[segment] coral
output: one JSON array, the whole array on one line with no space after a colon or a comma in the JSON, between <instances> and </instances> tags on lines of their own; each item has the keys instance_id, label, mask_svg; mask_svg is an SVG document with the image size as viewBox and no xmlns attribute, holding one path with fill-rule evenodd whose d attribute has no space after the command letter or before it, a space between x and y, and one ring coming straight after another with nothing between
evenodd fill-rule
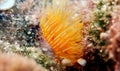
<instances>
[{"instance_id":1,"label":"coral","mask_svg":"<svg viewBox=\"0 0 120 71\"><path fill-rule=\"evenodd\" d=\"M0 71L45 71L45 70L41 65L37 64L34 60L30 59L26 58L28 57L24 57L14 54L7 54L1 53L0 56Z\"/></svg>"},{"instance_id":2,"label":"coral","mask_svg":"<svg viewBox=\"0 0 120 71\"><path fill-rule=\"evenodd\" d=\"M105 42L100 39L100 35L101 33L106 31L108 28L107 27L110 23L111 16L110 13L112 10L112 6L110 2L110 1L105 2L102 0L100 0L97 4L95 9L93 13L94 14L94 18L90 25L89 36L88 37L90 38L88 38L93 45L96 46L104 46L105 44Z\"/></svg>"},{"instance_id":3,"label":"coral","mask_svg":"<svg viewBox=\"0 0 120 71\"><path fill-rule=\"evenodd\" d=\"M120 28L119 30L120 26L120 15L119 17L120 12L119 9L120 11L120 6L118 5L114 7L113 10L112 14L112 18L111 22L112 20L111 24L112 23L109 28L109 30L105 33L109 36L107 38L109 39L106 39L108 43L106 47L105 47L107 52L109 53L109 58L110 58L116 61L115 71L120 71L120 56L119 58L120 54Z\"/></svg>"},{"instance_id":4,"label":"coral","mask_svg":"<svg viewBox=\"0 0 120 71\"><path fill-rule=\"evenodd\" d=\"M40 48L32 47L20 47L20 44L16 43L17 44L11 44L7 42L0 40L0 46L1 44L0 49L0 51L5 53L9 53L7 54L11 53L15 53L19 55L25 56L35 60L37 63L42 65L43 67L48 68L52 67L56 64L54 60L53 60L49 57L44 54Z\"/></svg>"},{"instance_id":5,"label":"coral","mask_svg":"<svg viewBox=\"0 0 120 71\"><path fill-rule=\"evenodd\" d=\"M86 43L86 45L84 51L85 52L83 58L86 59L87 63L84 68L85 71L113 71L114 69L114 65L115 63L113 59L109 59L108 56L109 55L106 51L105 53L106 49L104 48L107 44L107 42L106 42L109 38L108 39L108 34L104 33L109 29L109 27L111 24L112 14L111 16L112 9L114 5L111 2L111 1L98 0L100 1L96 2L96 4L94 8L92 10L93 16L93 20L90 22L89 27L90 25L90 29L87 28L89 33L89 34L84 37L87 38ZM114 4L114 1L113 2Z\"/></svg>"}]
</instances>

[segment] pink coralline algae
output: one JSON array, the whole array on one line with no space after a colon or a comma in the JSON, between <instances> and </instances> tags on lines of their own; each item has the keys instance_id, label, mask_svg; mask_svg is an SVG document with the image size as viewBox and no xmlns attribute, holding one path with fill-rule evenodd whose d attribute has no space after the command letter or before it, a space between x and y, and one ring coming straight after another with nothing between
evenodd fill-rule
<instances>
[{"instance_id":1,"label":"pink coralline algae","mask_svg":"<svg viewBox=\"0 0 120 71\"><path fill-rule=\"evenodd\" d=\"M107 48L106 46L107 52L109 52L109 57L113 59L117 62L115 67L115 71L120 71L120 7L118 6L116 6L113 11L112 14L112 23L108 31L107 32L108 36L109 34L108 39L109 37Z\"/></svg>"}]
</instances>

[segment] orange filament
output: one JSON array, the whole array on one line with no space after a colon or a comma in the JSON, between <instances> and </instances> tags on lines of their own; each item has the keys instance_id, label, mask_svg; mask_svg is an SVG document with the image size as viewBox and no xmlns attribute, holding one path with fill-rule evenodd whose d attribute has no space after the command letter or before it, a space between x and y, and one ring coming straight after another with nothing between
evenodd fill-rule
<instances>
[{"instance_id":1,"label":"orange filament","mask_svg":"<svg viewBox=\"0 0 120 71\"><path fill-rule=\"evenodd\" d=\"M60 57L61 58L65 58L69 59L74 63L81 57L82 53L82 44L79 43L81 42L83 35L82 31L83 25L83 23L81 23L79 18L78 14L76 14L73 10L68 8L67 4L67 0L66 1L65 3L65 0L54 0L52 5L51 6L49 5L45 10L47 11L44 11L40 21L40 25L43 35L45 39L49 44L53 50L56 56ZM60 1L58 5L57 2L57 1Z\"/></svg>"}]
</instances>

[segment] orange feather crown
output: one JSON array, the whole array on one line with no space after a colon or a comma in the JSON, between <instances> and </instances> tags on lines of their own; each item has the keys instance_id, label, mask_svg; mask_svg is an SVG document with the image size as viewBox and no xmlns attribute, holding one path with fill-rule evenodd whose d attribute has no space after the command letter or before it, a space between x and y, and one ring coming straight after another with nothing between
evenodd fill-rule
<instances>
[{"instance_id":1,"label":"orange feather crown","mask_svg":"<svg viewBox=\"0 0 120 71\"><path fill-rule=\"evenodd\" d=\"M76 11L71 9L68 5L68 1L66 0L53 0L52 5L47 5L47 7L43 11L42 16L40 20L40 25L43 35L45 39L51 47L53 50L56 56L58 56L60 58L64 58L68 59L72 61L72 63L75 63L82 55L83 54L82 49L83 45L78 42L81 42L82 41L83 35L82 31L83 27L83 23L81 22L80 21L79 14L76 13Z\"/></svg>"}]
</instances>

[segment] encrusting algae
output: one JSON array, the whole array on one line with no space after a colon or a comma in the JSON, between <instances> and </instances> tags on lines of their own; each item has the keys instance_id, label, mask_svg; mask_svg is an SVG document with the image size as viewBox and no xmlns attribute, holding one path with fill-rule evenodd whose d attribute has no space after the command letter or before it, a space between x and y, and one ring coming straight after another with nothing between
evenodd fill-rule
<instances>
[{"instance_id":1,"label":"encrusting algae","mask_svg":"<svg viewBox=\"0 0 120 71\"><path fill-rule=\"evenodd\" d=\"M48 4L47 5L43 11L42 16L40 20L40 25L43 35L45 39L51 47L53 50L56 56L60 58L61 59L67 59L72 60L70 61L74 64L82 55L83 54L82 51L83 44L81 43L82 41L83 35L82 31L83 27L83 23L80 21L79 14L77 14L75 10L71 10L73 9L68 6L68 0L53 0L52 3L52 5Z\"/></svg>"}]
</instances>

